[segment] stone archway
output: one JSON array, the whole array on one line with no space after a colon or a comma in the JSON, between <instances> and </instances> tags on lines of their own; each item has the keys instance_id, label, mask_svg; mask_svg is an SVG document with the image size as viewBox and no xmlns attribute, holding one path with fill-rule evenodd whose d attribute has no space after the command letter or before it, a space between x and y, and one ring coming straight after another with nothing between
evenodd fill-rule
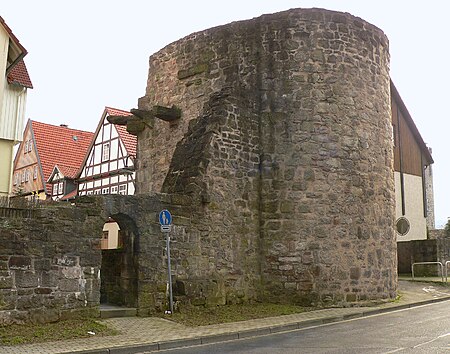
<instances>
[{"instance_id":1,"label":"stone archway","mask_svg":"<svg viewBox=\"0 0 450 354\"><path fill-rule=\"evenodd\" d=\"M119 213L110 216L106 224L117 223L118 235L114 236L114 227L109 227L110 237L118 239L108 243L109 247L102 247L102 255L100 277L101 284L100 289L100 303L129 307L137 307L138 297L138 259L137 255L138 243L138 234L135 222L126 214ZM105 237L101 239L104 243Z\"/></svg>"}]
</instances>

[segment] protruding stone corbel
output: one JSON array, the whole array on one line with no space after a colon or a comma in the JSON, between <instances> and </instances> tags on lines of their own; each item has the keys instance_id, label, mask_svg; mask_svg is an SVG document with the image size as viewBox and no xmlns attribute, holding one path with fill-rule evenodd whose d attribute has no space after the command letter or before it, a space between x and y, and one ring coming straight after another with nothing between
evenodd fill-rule
<instances>
[{"instance_id":1,"label":"protruding stone corbel","mask_svg":"<svg viewBox=\"0 0 450 354\"><path fill-rule=\"evenodd\" d=\"M133 135L137 135L144 130L146 126L151 127L149 124L140 118L133 115L128 121L126 126L127 128L127 132Z\"/></svg>"},{"instance_id":2,"label":"protruding stone corbel","mask_svg":"<svg viewBox=\"0 0 450 354\"><path fill-rule=\"evenodd\" d=\"M173 105L171 108L167 107L156 105L154 106L153 107L152 112L155 117L165 121L171 122L180 118L181 118L181 109L180 109Z\"/></svg>"},{"instance_id":3,"label":"protruding stone corbel","mask_svg":"<svg viewBox=\"0 0 450 354\"><path fill-rule=\"evenodd\" d=\"M110 115L106 118L110 123L120 125L126 125L127 131L131 134L136 135L144 130L146 126L150 128L153 128L154 117L165 121L172 122L180 118L181 116L181 110L175 106L167 107L156 105L151 110L133 109L130 110L131 116L115 115Z\"/></svg>"},{"instance_id":4,"label":"protruding stone corbel","mask_svg":"<svg viewBox=\"0 0 450 354\"><path fill-rule=\"evenodd\" d=\"M115 115L108 115L107 120L112 124L123 125L127 125L128 121L130 120L131 116Z\"/></svg>"},{"instance_id":5,"label":"protruding stone corbel","mask_svg":"<svg viewBox=\"0 0 450 354\"><path fill-rule=\"evenodd\" d=\"M137 134L145 129L145 126L150 126L148 123L138 116L134 114L130 116L116 115L110 115L106 118L110 123L119 125L126 126L128 132L133 135L137 135ZM133 110L131 110L131 113L133 113Z\"/></svg>"},{"instance_id":6,"label":"protruding stone corbel","mask_svg":"<svg viewBox=\"0 0 450 354\"><path fill-rule=\"evenodd\" d=\"M146 121L150 120L154 118L154 115L152 111L145 110L139 109L131 109L130 112L135 116L141 119Z\"/></svg>"},{"instance_id":7,"label":"protruding stone corbel","mask_svg":"<svg viewBox=\"0 0 450 354\"><path fill-rule=\"evenodd\" d=\"M131 113L141 119L147 121L155 117L162 120L166 121L171 122L180 118L181 116L181 110L175 106L170 107L166 107L158 105L154 105L151 111L139 109L131 109Z\"/></svg>"}]
</instances>

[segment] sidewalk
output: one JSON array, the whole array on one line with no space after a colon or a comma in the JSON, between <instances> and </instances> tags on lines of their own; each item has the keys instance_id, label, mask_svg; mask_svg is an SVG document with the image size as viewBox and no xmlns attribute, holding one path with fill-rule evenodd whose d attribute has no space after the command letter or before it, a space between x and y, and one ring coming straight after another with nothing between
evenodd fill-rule
<instances>
[{"instance_id":1,"label":"sidewalk","mask_svg":"<svg viewBox=\"0 0 450 354\"><path fill-rule=\"evenodd\" d=\"M441 287L437 283L415 282L400 279L399 284L400 300L376 306L366 307L340 308L326 309L290 315L246 321L197 327L187 327L164 319L152 317L148 318L131 317L125 318L114 318L103 321L110 326L119 330L121 334L116 336L88 338L28 345L12 346L0 346L0 353L9 354L88 353L135 353L147 351L151 351L230 340L304 328L334 322L417 306L439 301L450 300L450 287Z\"/></svg>"}]
</instances>

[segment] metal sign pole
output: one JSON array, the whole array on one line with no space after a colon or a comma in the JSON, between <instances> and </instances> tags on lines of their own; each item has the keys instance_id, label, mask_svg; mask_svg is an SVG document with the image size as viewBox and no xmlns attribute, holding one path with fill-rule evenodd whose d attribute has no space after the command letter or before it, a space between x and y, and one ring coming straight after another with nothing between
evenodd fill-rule
<instances>
[{"instance_id":1,"label":"metal sign pole","mask_svg":"<svg viewBox=\"0 0 450 354\"><path fill-rule=\"evenodd\" d=\"M168 273L169 291L170 311L171 314L173 314L173 301L172 284L171 267L170 248L170 234L169 232L167 233L166 242L167 257L168 267Z\"/></svg>"},{"instance_id":2,"label":"metal sign pole","mask_svg":"<svg viewBox=\"0 0 450 354\"><path fill-rule=\"evenodd\" d=\"M170 312L172 315L173 311L173 303L172 280L171 268L170 245L170 234L172 221L172 217L170 212L166 208L159 213L159 222L161 226L161 232L166 233L166 247L168 267L168 276L169 292Z\"/></svg>"}]
</instances>

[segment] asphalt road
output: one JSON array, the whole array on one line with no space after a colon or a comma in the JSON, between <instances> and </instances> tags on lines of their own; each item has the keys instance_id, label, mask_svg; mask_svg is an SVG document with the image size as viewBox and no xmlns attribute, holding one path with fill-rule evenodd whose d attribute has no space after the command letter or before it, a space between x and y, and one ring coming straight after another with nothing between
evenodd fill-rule
<instances>
[{"instance_id":1,"label":"asphalt road","mask_svg":"<svg viewBox=\"0 0 450 354\"><path fill-rule=\"evenodd\" d=\"M243 353L250 354L281 353L285 354L296 353L423 353L431 354L438 353L450 353L450 300L439 303L357 319L305 329L241 340L162 351L157 353L183 354L222 353Z\"/></svg>"}]
</instances>

